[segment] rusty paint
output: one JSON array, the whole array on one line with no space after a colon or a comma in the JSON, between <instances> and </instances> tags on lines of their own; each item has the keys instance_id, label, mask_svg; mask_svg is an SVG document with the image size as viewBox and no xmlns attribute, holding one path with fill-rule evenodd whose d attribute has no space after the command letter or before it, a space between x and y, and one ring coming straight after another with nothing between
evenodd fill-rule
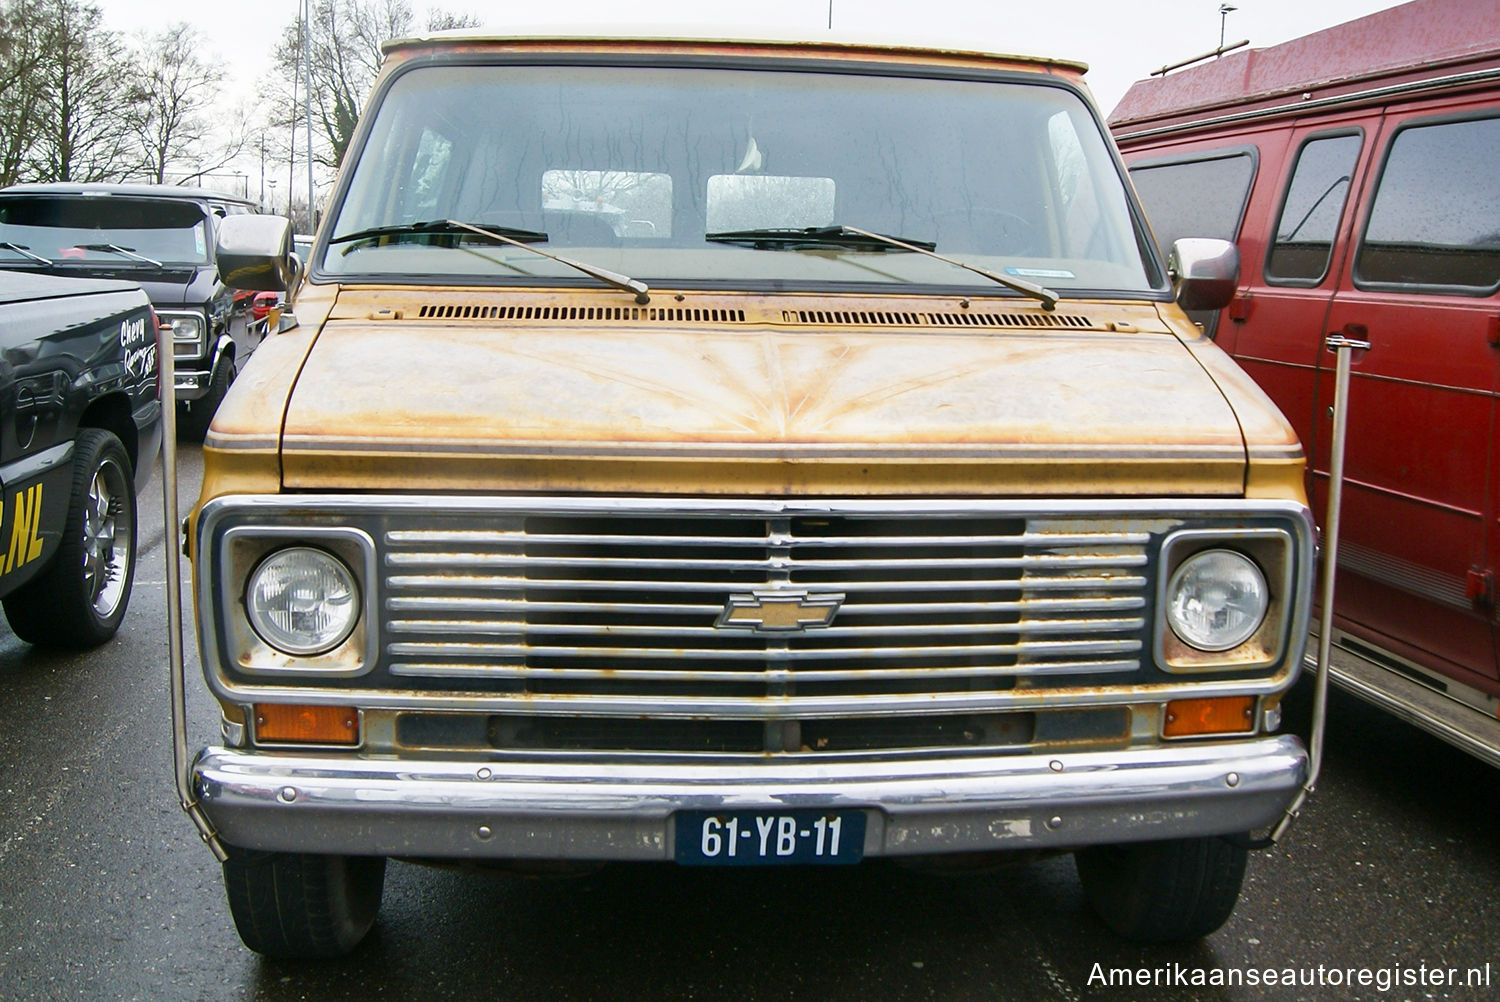
<instances>
[{"instance_id":1,"label":"rusty paint","mask_svg":"<svg viewBox=\"0 0 1500 1002\"><path fill-rule=\"evenodd\" d=\"M398 482L412 489L603 490L786 494L802 491L1121 494L1240 494L1245 483L1242 425L1194 356L1149 305L1068 304L1076 315L1125 313L1135 333L986 328L966 329L800 324L790 331L782 318L807 306L808 297L694 296L693 309L737 309L746 319L737 324L584 321L567 323L368 321L374 307L413 315L433 293L375 289L346 292L329 309L322 333L283 337L282 350L246 372L254 397L233 394L209 441L212 490L231 489L213 477L235 452L241 469L276 438L280 400L295 379L297 389L285 409L284 483L293 488L365 489ZM505 301L596 312L617 306L618 295L590 292L507 294ZM921 309L910 297L816 299L829 312L901 313ZM1032 308L1003 299L984 308L1024 317ZM1296 445L1279 434L1268 445ZM1157 405L1170 392L1174 407Z\"/></svg>"},{"instance_id":2,"label":"rusty paint","mask_svg":"<svg viewBox=\"0 0 1500 1002\"><path fill-rule=\"evenodd\" d=\"M744 317L737 323L368 321L376 305L411 315L427 305L449 306L487 295L476 290L355 289L338 295L319 287L302 291L298 306L302 327L269 339L242 374L216 419L206 447L203 498L295 488L797 495L1192 495L1302 498L1302 453L1296 438L1259 389L1176 312L1145 304L1068 303L1065 311L1096 326L1124 321L1133 331L786 324L785 318L814 304L832 314L905 315L939 307L918 297L777 297L693 294L685 308ZM613 292L506 292L505 304L596 312L620 305ZM1031 307L1007 299L976 303L979 311L1024 316ZM283 412L286 416L286 455L280 455Z\"/></svg>"}]
</instances>

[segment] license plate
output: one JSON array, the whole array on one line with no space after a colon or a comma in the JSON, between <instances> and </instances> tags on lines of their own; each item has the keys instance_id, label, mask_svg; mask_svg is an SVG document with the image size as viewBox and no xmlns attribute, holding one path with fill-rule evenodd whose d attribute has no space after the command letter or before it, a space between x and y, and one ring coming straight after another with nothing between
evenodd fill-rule
<instances>
[{"instance_id":1,"label":"license plate","mask_svg":"<svg viewBox=\"0 0 1500 1002\"><path fill-rule=\"evenodd\" d=\"M793 810L772 812L678 812L675 816L675 860L682 865L848 864L860 861L862 854L867 817L860 811Z\"/></svg>"}]
</instances>

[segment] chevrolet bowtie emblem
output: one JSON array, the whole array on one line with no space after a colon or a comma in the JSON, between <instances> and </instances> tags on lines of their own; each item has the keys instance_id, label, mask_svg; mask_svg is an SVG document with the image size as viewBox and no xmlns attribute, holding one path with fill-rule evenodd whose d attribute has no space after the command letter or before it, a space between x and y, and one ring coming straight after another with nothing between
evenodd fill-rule
<instances>
[{"instance_id":1,"label":"chevrolet bowtie emblem","mask_svg":"<svg viewBox=\"0 0 1500 1002\"><path fill-rule=\"evenodd\" d=\"M846 597L840 593L811 594L805 591L757 591L747 594L731 595L715 626L720 628L742 629L764 634L794 633L829 626Z\"/></svg>"}]
</instances>

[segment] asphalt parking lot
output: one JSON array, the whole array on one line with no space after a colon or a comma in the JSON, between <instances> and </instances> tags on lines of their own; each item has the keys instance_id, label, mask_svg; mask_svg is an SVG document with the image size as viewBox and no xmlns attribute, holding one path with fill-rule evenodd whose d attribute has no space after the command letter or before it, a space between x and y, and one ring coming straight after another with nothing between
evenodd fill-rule
<instances>
[{"instance_id":1,"label":"asphalt parking lot","mask_svg":"<svg viewBox=\"0 0 1500 1002\"><path fill-rule=\"evenodd\" d=\"M587 876L558 879L391 864L380 919L368 940L346 961L298 965L264 960L241 947L225 904L217 866L177 807L171 782L159 488L142 495L143 554L126 626L112 644L83 656L38 652L0 631L0 999L71 1000L637 999L1008 1000L1492 999L1500 994L1500 774L1340 693L1333 696L1328 764L1319 792L1280 848L1255 854L1239 908L1226 927L1199 944L1148 949L1120 942L1087 913L1070 858L1058 856L980 872L929 873L876 861L852 868L702 871L665 865L611 867ZM207 694L194 685L189 699L195 744L208 743L216 721ZM1275 984L1193 985L1253 972L1277 971ZM1152 988L1123 984L1109 972L1151 972ZM182 457L185 484L197 476L198 455L189 448ZM1464 984L1432 983L1451 967ZM1487 975L1489 984L1466 984L1470 967ZM1287 974L1323 984L1281 984ZM1288 726L1306 728L1295 705Z\"/></svg>"}]
</instances>

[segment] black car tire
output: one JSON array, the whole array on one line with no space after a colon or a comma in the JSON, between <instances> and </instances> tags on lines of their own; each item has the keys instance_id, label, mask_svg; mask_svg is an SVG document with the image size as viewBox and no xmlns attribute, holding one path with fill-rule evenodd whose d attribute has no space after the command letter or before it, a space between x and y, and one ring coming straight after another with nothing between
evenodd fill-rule
<instances>
[{"instance_id":1,"label":"black car tire","mask_svg":"<svg viewBox=\"0 0 1500 1002\"><path fill-rule=\"evenodd\" d=\"M235 376L235 366L232 358L225 355L213 369L207 391L203 396L188 402L184 408L179 408L179 425L180 437L187 441L200 442L205 438L213 417L228 391Z\"/></svg>"},{"instance_id":2,"label":"black car tire","mask_svg":"<svg viewBox=\"0 0 1500 1002\"><path fill-rule=\"evenodd\" d=\"M15 635L35 645L83 649L100 645L115 634L125 614L130 595L137 550L136 502L131 461L118 437L103 429L82 429L75 441L72 487L60 543L47 569L3 600L6 616Z\"/></svg>"},{"instance_id":3,"label":"black car tire","mask_svg":"<svg viewBox=\"0 0 1500 1002\"><path fill-rule=\"evenodd\" d=\"M222 866L229 907L240 937L248 948L263 955L284 958L331 958L346 955L360 943L374 922L382 895L386 861L384 857L339 856L245 850L226 845L229 856Z\"/></svg>"},{"instance_id":4,"label":"black car tire","mask_svg":"<svg viewBox=\"0 0 1500 1002\"><path fill-rule=\"evenodd\" d=\"M1248 857L1247 849L1226 837L1206 837L1133 844L1098 846L1075 852L1075 862L1089 906L1110 929L1128 939L1141 942L1166 942L1198 939L1215 931L1228 919L1238 900Z\"/></svg>"}]
</instances>

